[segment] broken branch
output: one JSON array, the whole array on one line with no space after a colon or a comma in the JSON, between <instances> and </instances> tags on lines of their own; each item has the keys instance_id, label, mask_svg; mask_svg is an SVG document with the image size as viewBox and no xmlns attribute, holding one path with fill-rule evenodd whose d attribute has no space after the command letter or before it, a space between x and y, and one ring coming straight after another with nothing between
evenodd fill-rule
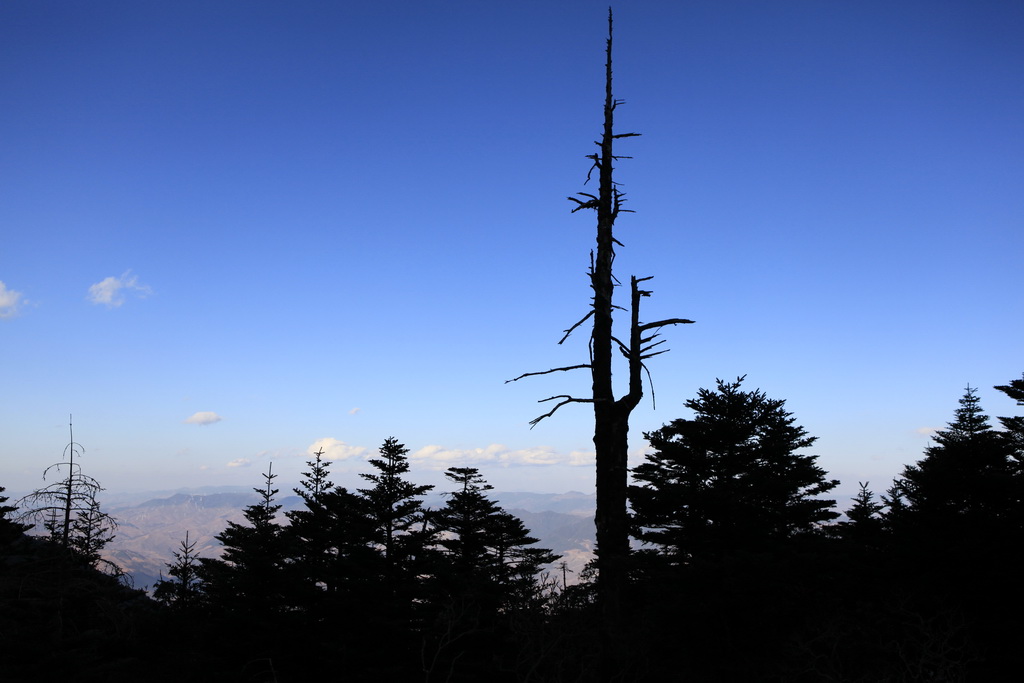
<instances>
[{"instance_id":1,"label":"broken branch","mask_svg":"<svg viewBox=\"0 0 1024 683\"><path fill-rule=\"evenodd\" d=\"M583 318L566 330L564 330L565 333L563 337L559 340L558 344L562 344L570 335L573 331L592 316L594 315L594 311L592 308Z\"/></svg>"},{"instance_id":2,"label":"broken branch","mask_svg":"<svg viewBox=\"0 0 1024 683\"><path fill-rule=\"evenodd\" d=\"M570 403L593 403L594 399L578 398L567 395L556 395L537 402L545 402L561 398L563 400L556 405L548 412L530 421L531 429L544 419L551 416L561 407Z\"/></svg>"},{"instance_id":3,"label":"broken branch","mask_svg":"<svg viewBox=\"0 0 1024 683\"><path fill-rule=\"evenodd\" d=\"M554 372L567 371L577 369L590 368L591 364L581 364L581 365L558 367L543 371L525 373L515 378L505 381L505 383L509 383L514 382L526 377L549 374Z\"/></svg>"}]
</instances>

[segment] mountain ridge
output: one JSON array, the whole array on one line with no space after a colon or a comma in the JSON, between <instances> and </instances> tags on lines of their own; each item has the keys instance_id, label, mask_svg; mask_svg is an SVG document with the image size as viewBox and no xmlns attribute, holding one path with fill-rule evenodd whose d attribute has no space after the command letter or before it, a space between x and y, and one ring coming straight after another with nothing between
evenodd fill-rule
<instances>
[{"instance_id":1,"label":"mountain ridge","mask_svg":"<svg viewBox=\"0 0 1024 683\"><path fill-rule=\"evenodd\" d=\"M115 538L104 550L105 558L117 564L131 576L136 587L151 589L166 571L166 566L187 534L199 557L220 557L223 548L215 538L230 522L244 523L243 509L259 500L258 494L249 487L204 488L205 493L193 493L189 489L159 492L152 499L140 493L113 498L124 503L109 505L107 512L119 523ZM571 582L593 556L594 542L593 516L596 498L593 494L571 491L560 494L544 494L528 492L495 492L492 497L505 509L520 518L538 541L538 547L548 548L561 558L555 564L561 574L560 563L564 561ZM278 515L303 506L303 500L295 494L276 499L282 508ZM443 493L433 492L424 499L426 507L441 507L445 500Z\"/></svg>"}]
</instances>

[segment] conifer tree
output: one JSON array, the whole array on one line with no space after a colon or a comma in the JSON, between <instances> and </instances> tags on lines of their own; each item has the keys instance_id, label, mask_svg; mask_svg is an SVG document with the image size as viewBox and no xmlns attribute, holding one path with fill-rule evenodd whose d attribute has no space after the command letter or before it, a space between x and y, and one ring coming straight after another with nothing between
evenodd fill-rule
<instances>
[{"instance_id":1,"label":"conifer tree","mask_svg":"<svg viewBox=\"0 0 1024 683\"><path fill-rule=\"evenodd\" d=\"M13 516L17 510L17 506L7 505L8 497L3 494L5 487L0 486L0 546L3 546L21 536L23 532L31 528L30 525L22 524L14 521Z\"/></svg>"},{"instance_id":2,"label":"conifer tree","mask_svg":"<svg viewBox=\"0 0 1024 683\"><path fill-rule=\"evenodd\" d=\"M380 554L372 543L372 527L364 499L329 481L329 461L324 460L322 450L315 453L296 492L304 501L304 507L285 513L290 523L284 532L288 559L286 586L289 604L304 614L305 623L335 630L354 628L353 614L358 614L364 628L374 606L380 606L383 565Z\"/></svg>"},{"instance_id":3,"label":"conifer tree","mask_svg":"<svg viewBox=\"0 0 1024 683\"><path fill-rule=\"evenodd\" d=\"M273 487L273 480L278 476L273 474L271 465L263 476L265 480L265 487L252 489L261 497L258 502L245 508L243 514L247 524L228 522L227 528L215 537L224 547L223 558L200 558L199 574L211 602L216 606L233 611L268 616L278 613L284 608L282 595L286 549L282 528L274 519L281 506L274 501L279 490Z\"/></svg>"},{"instance_id":4,"label":"conifer tree","mask_svg":"<svg viewBox=\"0 0 1024 683\"><path fill-rule=\"evenodd\" d=\"M868 487L867 483L859 482L859 491L853 499L853 504L846 512L847 521L841 522L839 526L840 535L845 538L861 544L879 540L883 527L881 513L885 508L885 504L875 501L875 495Z\"/></svg>"},{"instance_id":5,"label":"conifer tree","mask_svg":"<svg viewBox=\"0 0 1024 683\"><path fill-rule=\"evenodd\" d=\"M450 496L445 506L432 517L432 521L442 536L439 541L450 563L450 570L441 578L449 592L476 600L486 607L496 609L510 604L510 598L518 598L531 589L542 566L558 559L549 550L531 547L537 542L519 519L504 510L485 493L494 488L485 481L476 468L460 467L447 470L446 477L458 487Z\"/></svg>"},{"instance_id":6,"label":"conifer tree","mask_svg":"<svg viewBox=\"0 0 1024 683\"><path fill-rule=\"evenodd\" d=\"M423 527L423 510L421 497L434 488L430 485L418 485L403 477L409 472L408 449L393 437L388 437L379 450L379 457L368 460L377 472L359 474L362 478L373 484L372 488L357 489L365 501L368 514L373 526L373 541L382 548L388 581L391 585L398 580L398 575L410 568L410 562L423 552L427 539L415 530Z\"/></svg>"},{"instance_id":7,"label":"conifer tree","mask_svg":"<svg viewBox=\"0 0 1024 683\"><path fill-rule=\"evenodd\" d=\"M976 388L968 386L947 429L936 432L932 444L925 449L925 457L916 464L906 466L894 485L900 491L905 502L905 509L890 510L887 514L891 522L903 521L919 532L931 535L937 540L949 538L951 534L963 537L981 532L994 532L1004 523L1012 507L1014 492L1008 443L1003 434L992 429L981 407Z\"/></svg>"},{"instance_id":8,"label":"conifer tree","mask_svg":"<svg viewBox=\"0 0 1024 683\"><path fill-rule=\"evenodd\" d=\"M72 519L68 541L69 547L79 556L84 559L90 564L97 567L108 564L101 556L101 551L114 539L113 526L107 514L101 511L99 502L92 496L83 506L77 515Z\"/></svg>"},{"instance_id":9,"label":"conifer tree","mask_svg":"<svg viewBox=\"0 0 1024 683\"><path fill-rule=\"evenodd\" d=\"M332 552L331 516L325 504L325 497L335 488L329 477L329 463L323 459L323 450L319 449L314 455L314 459L305 463L309 469L304 472L299 488L293 490L304 502L304 508L286 512L289 523L285 533L287 537L287 553L290 561L289 576L289 586L301 594L292 598L300 604L307 604L318 599L317 595L326 583Z\"/></svg>"},{"instance_id":10,"label":"conifer tree","mask_svg":"<svg viewBox=\"0 0 1024 683\"><path fill-rule=\"evenodd\" d=\"M154 587L153 598L178 610L187 610L195 607L200 603L202 596L202 584L199 574L200 562L195 549L196 541L190 540L188 530L181 542L178 550L173 551L173 561L167 564L169 579L160 579Z\"/></svg>"},{"instance_id":11,"label":"conifer tree","mask_svg":"<svg viewBox=\"0 0 1024 683\"><path fill-rule=\"evenodd\" d=\"M1023 473L1024 463L1024 416L998 417L1006 432L1006 437L1009 441L1011 457L1015 460L1015 467L1019 473ZM1006 385L999 385L994 388L1016 401L1018 406L1024 407L1024 375L1019 379L1012 380Z\"/></svg>"},{"instance_id":12,"label":"conifer tree","mask_svg":"<svg viewBox=\"0 0 1024 683\"><path fill-rule=\"evenodd\" d=\"M836 501L818 497L831 491L839 481L827 479L825 471L816 464L817 456L798 453L815 442L784 408L784 400L769 399L761 390L743 391L742 377L731 383L718 380L716 390L700 389L697 396L684 404L696 414L690 419L678 419L646 436L654 451L632 472L638 484L630 487L635 534L646 543L653 544L675 564L703 556L734 550L765 548L769 544L816 532L821 524L839 516L832 509Z\"/></svg>"}]
</instances>

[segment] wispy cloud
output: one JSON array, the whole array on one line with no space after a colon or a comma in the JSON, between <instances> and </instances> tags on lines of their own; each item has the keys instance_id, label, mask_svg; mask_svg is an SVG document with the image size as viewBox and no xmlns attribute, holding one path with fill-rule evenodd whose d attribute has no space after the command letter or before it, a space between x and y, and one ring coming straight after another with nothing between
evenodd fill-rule
<instances>
[{"instance_id":1,"label":"wispy cloud","mask_svg":"<svg viewBox=\"0 0 1024 683\"><path fill-rule=\"evenodd\" d=\"M93 284L89 288L88 300L95 304L104 305L110 308L119 307L125 302L125 292L133 292L140 298L147 296L152 292L151 288L145 285L139 284L137 276L133 275L129 269L119 277L108 277L97 283Z\"/></svg>"},{"instance_id":2,"label":"wispy cloud","mask_svg":"<svg viewBox=\"0 0 1024 683\"><path fill-rule=\"evenodd\" d=\"M333 461L340 460L345 460L356 457L360 457L367 452L367 447L352 446L340 440L330 437L326 437L317 440L307 448L307 453L311 456L322 449L324 459Z\"/></svg>"},{"instance_id":3,"label":"wispy cloud","mask_svg":"<svg viewBox=\"0 0 1024 683\"><path fill-rule=\"evenodd\" d=\"M251 460L244 458L238 458L227 463L227 467L233 467L231 468L240 467L247 467L251 465Z\"/></svg>"},{"instance_id":4,"label":"wispy cloud","mask_svg":"<svg viewBox=\"0 0 1024 683\"><path fill-rule=\"evenodd\" d=\"M19 307L23 302L22 297L22 293L8 288L4 282L0 280L0 319L10 318L15 316L19 311Z\"/></svg>"},{"instance_id":5,"label":"wispy cloud","mask_svg":"<svg viewBox=\"0 0 1024 683\"><path fill-rule=\"evenodd\" d=\"M512 450L501 444L492 444L484 448L452 449L437 445L428 445L410 454L410 458L420 466L436 470L446 469L449 467L482 464L492 464L504 466L589 465L593 463L593 453L577 451L567 454L561 453L550 447L544 446Z\"/></svg>"},{"instance_id":6,"label":"wispy cloud","mask_svg":"<svg viewBox=\"0 0 1024 683\"><path fill-rule=\"evenodd\" d=\"M348 411L348 414L353 415L354 415L358 414L361 410L361 408L357 407L355 407Z\"/></svg>"},{"instance_id":7,"label":"wispy cloud","mask_svg":"<svg viewBox=\"0 0 1024 683\"><path fill-rule=\"evenodd\" d=\"M927 437L931 437L937 432L941 430L938 428L930 427L920 427L915 430L916 434Z\"/></svg>"},{"instance_id":8,"label":"wispy cloud","mask_svg":"<svg viewBox=\"0 0 1024 683\"><path fill-rule=\"evenodd\" d=\"M182 422L186 424L209 425L221 421L223 418L215 412L209 411L198 411Z\"/></svg>"}]
</instances>

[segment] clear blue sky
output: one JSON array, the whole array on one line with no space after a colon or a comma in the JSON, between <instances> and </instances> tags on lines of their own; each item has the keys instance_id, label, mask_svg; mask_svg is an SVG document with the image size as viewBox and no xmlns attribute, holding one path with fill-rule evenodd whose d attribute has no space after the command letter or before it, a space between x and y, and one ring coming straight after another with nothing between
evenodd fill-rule
<instances>
[{"instance_id":1,"label":"clear blue sky","mask_svg":"<svg viewBox=\"0 0 1024 683\"><path fill-rule=\"evenodd\" d=\"M418 480L436 484L447 465L476 465L499 490L593 491L591 412L571 405L530 431L547 395L588 393L587 376L562 374L503 384L522 372L586 361L586 331L557 347L562 331L586 313L593 214L570 214L566 196L581 189L601 121L606 2L38 2L0 3L0 484L12 491L37 487L44 467L60 459L72 412L86 470L113 491L227 484L256 485L270 460L284 482L295 481L314 443L328 445L338 482L353 487L368 455L392 434L412 449ZM658 410L646 398L632 420L636 458L644 449L642 432L687 414L681 404L703 386L740 375L787 405L818 442L813 450L847 494L866 479L879 491L928 444L928 430L944 426L969 382L991 415L1014 414L1016 406L991 388L1024 372L1024 3L928 2L629 2L616 6L616 78L620 131L644 134L622 142L618 176L635 211L619 220L618 276L656 276L643 318L689 317L698 324L666 331L672 352L652 361Z\"/></svg>"}]
</instances>

